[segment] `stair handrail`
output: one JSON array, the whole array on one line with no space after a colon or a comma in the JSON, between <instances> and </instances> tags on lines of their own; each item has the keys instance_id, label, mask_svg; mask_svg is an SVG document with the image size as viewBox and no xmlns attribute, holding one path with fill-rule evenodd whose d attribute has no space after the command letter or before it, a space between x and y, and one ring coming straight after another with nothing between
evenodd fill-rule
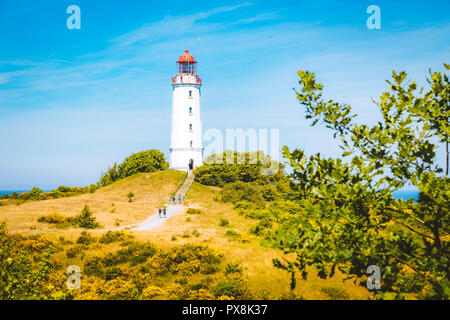
<instances>
[{"instance_id":1,"label":"stair handrail","mask_svg":"<svg viewBox=\"0 0 450 320\"><path fill-rule=\"evenodd\" d=\"M170 196L169 201L169 202L172 201L173 196L174 196L184 183L186 180L188 176L188 172L186 172L183 177L182 179Z\"/></svg>"}]
</instances>

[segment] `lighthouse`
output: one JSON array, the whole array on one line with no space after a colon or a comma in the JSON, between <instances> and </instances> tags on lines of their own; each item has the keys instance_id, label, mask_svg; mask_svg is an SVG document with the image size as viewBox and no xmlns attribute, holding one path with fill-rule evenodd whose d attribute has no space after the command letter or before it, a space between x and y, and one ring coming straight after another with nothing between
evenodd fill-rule
<instances>
[{"instance_id":1,"label":"lighthouse","mask_svg":"<svg viewBox=\"0 0 450 320\"><path fill-rule=\"evenodd\" d=\"M177 62L177 75L172 78L172 116L171 129L170 152L170 169L177 170L191 170L196 167L202 165L203 152L201 115L200 110L201 80L197 73L197 62L187 49L186 49Z\"/></svg>"}]
</instances>

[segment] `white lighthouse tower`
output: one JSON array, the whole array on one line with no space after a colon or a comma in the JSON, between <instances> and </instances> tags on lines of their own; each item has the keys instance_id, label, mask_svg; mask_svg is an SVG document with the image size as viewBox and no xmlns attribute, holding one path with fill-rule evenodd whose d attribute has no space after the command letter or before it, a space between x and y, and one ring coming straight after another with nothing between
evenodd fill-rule
<instances>
[{"instance_id":1,"label":"white lighthouse tower","mask_svg":"<svg viewBox=\"0 0 450 320\"><path fill-rule=\"evenodd\" d=\"M172 118L170 150L170 169L179 170L187 170L202 165L203 152L202 137L202 130L200 110L201 80L197 73L197 62L187 49L177 62L177 75L172 78L173 93L172 100Z\"/></svg>"}]
</instances>

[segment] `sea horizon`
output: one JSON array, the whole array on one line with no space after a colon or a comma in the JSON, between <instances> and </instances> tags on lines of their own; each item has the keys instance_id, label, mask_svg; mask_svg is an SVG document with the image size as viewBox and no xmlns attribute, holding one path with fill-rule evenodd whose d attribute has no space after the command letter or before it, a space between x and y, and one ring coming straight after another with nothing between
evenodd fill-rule
<instances>
[{"instance_id":1,"label":"sea horizon","mask_svg":"<svg viewBox=\"0 0 450 320\"><path fill-rule=\"evenodd\" d=\"M419 191L417 190L398 190L392 193L396 199L402 199L407 200L413 198L416 202L418 199ZM0 190L0 196L4 196L2 195L7 194L11 195L14 191L15 192L19 193L28 192L31 190L26 190L20 189L22 190ZM49 192L52 190L41 190L44 192Z\"/></svg>"}]
</instances>

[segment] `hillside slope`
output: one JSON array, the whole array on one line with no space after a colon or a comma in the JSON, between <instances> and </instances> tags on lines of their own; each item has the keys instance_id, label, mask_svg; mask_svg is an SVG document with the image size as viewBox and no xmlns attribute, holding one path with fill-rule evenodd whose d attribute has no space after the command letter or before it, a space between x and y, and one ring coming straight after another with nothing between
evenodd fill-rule
<instances>
[{"instance_id":1,"label":"hillside slope","mask_svg":"<svg viewBox=\"0 0 450 320\"><path fill-rule=\"evenodd\" d=\"M91 209L98 222L106 228L112 228L118 225L134 224L143 220L155 212L156 208L165 202L181 180L185 173L177 171L160 171L153 173L143 173L132 176L97 190L93 193L85 194L73 197L38 201L29 201L19 205L0 206L0 221L6 222L10 232L18 232L29 234L56 231L53 226L37 222L38 217L55 212L69 216L74 216L80 213L84 205L88 205ZM129 202L127 196L128 192L134 192L133 202Z\"/></svg>"},{"instance_id":2,"label":"hillside slope","mask_svg":"<svg viewBox=\"0 0 450 320\"><path fill-rule=\"evenodd\" d=\"M232 205L217 201L221 188L205 186L194 182L184 204L186 208L175 215L156 228L148 231L129 231L137 241L154 243L161 248L168 248L187 243L206 245L223 251L224 263L240 264L243 268L248 286L256 299L273 299L288 298L290 294L290 275L284 271L273 267L272 258L283 256L280 252L270 248L263 247L260 243L260 239L248 232L250 227L258 221L243 217L234 210ZM25 234L46 233L57 241L64 239L64 250L58 253L57 259L65 265L84 263L80 260L66 258L66 252L72 247L82 230L75 228L60 230L49 224L36 222L39 216L55 212L72 216L78 214L85 204L89 205L98 221L106 228L116 227L119 220L121 226L141 222L156 212L158 206L166 202L168 197L182 179L184 173L175 171L163 171L149 174L138 174L98 190L92 194L86 194L70 198L30 202L19 205L0 206L0 222L5 221L9 232L20 232ZM350 281L343 282L343 275L338 274L331 279L323 280L311 273L307 281L298 279L294 295L308 299L326 299L335 298L366 299L370 296L369 292ZM86 254L99 255L118 249L117 244L97 244L86 248ZM187 214L187 207L201 209L200 214ZM129 203L126 194L131 191L136 195L134 201ZM220 225L221 219L227 219L230 223L224 227ZM94 236L100 236L103 232L95 231ZM169 282L175 279L167 278Z\"/></svg>"}]
</instances>

